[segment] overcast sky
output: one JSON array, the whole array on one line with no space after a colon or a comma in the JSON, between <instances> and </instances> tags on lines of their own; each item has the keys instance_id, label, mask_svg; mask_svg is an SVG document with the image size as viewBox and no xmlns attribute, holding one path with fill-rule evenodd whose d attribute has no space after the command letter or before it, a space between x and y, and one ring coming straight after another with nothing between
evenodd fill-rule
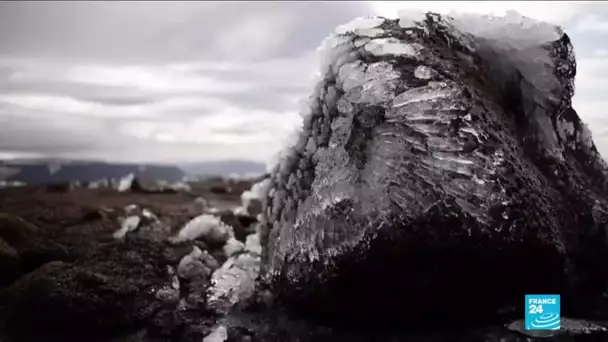
<instances>
[{"instance_id":1,"label":"overcast sky","mask_svg":"<svg viewBox=\"0 0 608 342\"><path fill-rule=\"evenodd\" d=\"M37 2L0 2L0 156L43 156L134 161L169 161L235 159L266 160L276 153L291 131L300 124L299 102L307 98L311 89L311 77L316 68L315 50L323 38L336 26L361 15L374 14L395 18L402 7L443 12L453 10L501 14L510 8L531 17L563 25L573 39L578 59L577 91L575 107L594 134L595 141L603 155L608 153L608 3L528 2L333 2L161 2Z\"/></svg>"}]
</instances>

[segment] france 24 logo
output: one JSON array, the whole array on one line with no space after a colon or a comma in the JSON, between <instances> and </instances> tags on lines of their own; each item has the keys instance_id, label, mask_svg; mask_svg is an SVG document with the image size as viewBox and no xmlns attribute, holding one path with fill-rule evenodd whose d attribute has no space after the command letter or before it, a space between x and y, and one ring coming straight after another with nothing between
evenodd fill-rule
<instances>
[{"instance_id":1,"label":"france 24 logo","mask_svg":"<svg viewBox=\"0 0 608 342\"><path fill-rule=\"evenodd\" d=\"M525 314L525 330L556 330L560 329L560 295L525 295L525 305L526 309Z\"/></svg>"}]
</instances>

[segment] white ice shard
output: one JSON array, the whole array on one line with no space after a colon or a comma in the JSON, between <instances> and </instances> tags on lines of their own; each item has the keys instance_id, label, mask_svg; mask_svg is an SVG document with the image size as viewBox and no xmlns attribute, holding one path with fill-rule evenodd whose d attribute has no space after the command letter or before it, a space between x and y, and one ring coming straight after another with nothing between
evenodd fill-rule
<instances>
[{"instance_id":1,"label":"white ice shard","mask_svg":"<svg viewBox=\"0 0 608 342\"><path fill-rule=\"evenodd\" d=\"M261 181L252 185L251 189L245 191L241 194L242 208L240 211L244 211L243 215L244 214L255 215L259 214L259 207L261 207L261 202L267 191L266 189L269 185L269 180L265 179ZM258 209L255 208L258 207Z\"/></svg>"},{"instance_id":2,"label":"white ice shard","mask_svg":"<svg viewBox=\"0 0 608 342\"><path fill-rule=\"evenodd\" d=\"M196 217L184 225L184 226L173 240L174 242L178 242L197 239L197 238L202 237L207 241L218 243L223 243L228 240L232 233L232 227L230 227L221 221L218 217L208 214L204 214Z\"/></svg>"},{"instance_id":3,"label":"white ice shard","mask_svg":"<svg viewBox=\"0 0 608 342\"><path fill-rule=\"evenodd\" d=\"M125 237L127 233L131 232L137 229L139 225L141 220L139 216L129 216L123 220L121 224L121 228L115 232L114 231L113 237L117 239L121 239Z\"/></svg>"},{"instance_id":4,"label":"white ice shard","mask_svg":"<svg viewBox=\"0 0 608 342\"><path fill-rule=\"evenodd\" d=\"M150 221L157 221L158 219L158 218L153 212L146 208L145 207L142 211L142 216L146 219Z\"/></svg>"},{"instance_id":5,"label":"white ice shard","mask_svg":"<svg viewBox=\"0 0 608 342\"><path fill-rule=\"evenodd\" d=\"M225 325L219 325L215 327L214 327L211 333L204 338L202 342L223 342L227 340L228 339L228 335L227 328Z\"/></svg>"},{"instance_id":6,"label":"white ice shard","mask_svg":"<svg viewBox=\"0 0 608 342\"><path fill-rule=\"evenodd\" d=\"M262 251L262 248L260 242L259 235L256 233L252 234L249 234L246 238L245 247L245 251L249 252L256 255L261 255Z\"/></svg>"},{"instance_id":7,"label":"white ice shard","mask_svg":"<svg viewBox=\"0 0 608 342\"><path fill-rule=\"evenodd\" d=\"M210 307L219 312L225 313L236 303L252 295L255 289L255 282L259 274L260 266L260 257L249 253L244 253L230 258L217 270L212 274L211 283L207 297L208 302Z\"/></svg>"},{"instance_id":8,"label":"white ice shard","mask_svg":"<svg viewBox=\"0 0 608 342\"><path fill-rule=\"evenodd\" d=\"M197 197L193 202L194 209L197 213L201 214L205 212L205 211L209 206L205 198L201 197Z\"/></svg>"},{"instance_id":9,"label":"white ice shard","mask_svg":"<svg viewBox=\"0 0 608 342\"><path fill-rule=\"evenodd\" d=\"M223 247L224 255L225 253L226 258L228 258L237 254L241 252L245 249L245 245L242 242L238 240L233 237L232 237L228 239Z\"/></svg>"},{"instance_id":10,"label":"white ice shard","mask_svg":"<svg viewBox=\"0 0 608 342\"><path fill-rule=\"evenodd\" d=\"M135 174L131 173L126 176L120 179L118 184L117 189L120 192L124 192L130 190L133 182L135 178Z\"/></svg>"}]
</instances>

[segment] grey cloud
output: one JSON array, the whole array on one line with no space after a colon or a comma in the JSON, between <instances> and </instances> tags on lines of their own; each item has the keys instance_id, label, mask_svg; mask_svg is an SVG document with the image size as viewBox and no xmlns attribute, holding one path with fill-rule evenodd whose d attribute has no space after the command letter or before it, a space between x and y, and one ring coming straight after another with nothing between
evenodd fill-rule
<instances>
[{"instance_id":1,"label":"grey cloud","mask_svg":"<svg viewBox=\"0 0 608 342\"><path fill-rule=\"evenodd\" d=\"M206 58L237 59L247 51L239 51L239 45L230 45L231 41L261 40L256 35L284 35L284 41L257 57L264 59L298 55L302 51L312 49L338 23L348 20L355 16L370 13L369 6L363 2L348 3L314 2L235 2L231 3L191 2L168 3L160 2L46 2L1 2L0 8L0 54L37 57L52 57L62 59L84 59L111 62L129 62L133 63L190 60L198 60ZM239 31L241 26L251 21L261 24L268 23L270 30L257 32ZM240 37L231 36L236 32Z\"/></svg>"},{"instance_id":2,"label":"grey cloud","mask_svg":"<svg viewBox=\"0 0 608 342\"><path fill-rule=\"evenodd\" d=\"M259 120L252 124L212 128L213 133L230 133L241 135L278 129L270 123L281 119L282 113L298 111L295 99L305 99L311 90L309 76L316 67L313 53L323 38L339 24L372 12L368 4L364 2L65 2L0 2L0 94L34 94L63 96L82 101L93 102L106 108L126 109L123 117L103 118L83 115L75 116L49 110L0 112L0 125L4 128L0 138L0 150L40 153L60 157L86 158L92 156L118 160L160 161L225 158L266 158L280 142L232 145L215 143L167 142L135 138L120 129L126 121L135 119L126 115L128 107L139 106L154 109L166 102L186 96L211 101L220 101L242 112L266 112L267 121ZM211 78L226 92L193 88L176 91L150 90L131 85L108 85L69 81L65 76L71 67L94 65L110 67L133 66L157 70L178 65L185 65L184 75ZM592 13L608 19L606 5L581 4L577 7L579 14L565 25L574 42L579 59L591 56L591 50L606 46L606 35L599 32L578 32L575 25ZM217 113L219 107L195 105L172 109L161 116L151 115L142 120L155 124L168 123L187 124L195 119ZM602 91L580 87L578 97L590 101L603 98ZM608 136L604 131L597 131L596 139L604 141ZM248 91L242 91L236 85L252 85ZM589 121L592 126L599 121Z\"/></svg>"},{"instance_id":3,"label":"grey cloud","mask_svg":"<svg viewBox=\"0 0 608 342\"><path fill-rule=\"evenodd\" d=\"M111 87L89 84L74 83L62 81L48 81L0 82L0 93L10 94L23 93L44 94L71 97L80 100L90 100L108 104L141 104L154 102L158 100L158 96L152 95L138 89L131 87L123 87L117 86Z\"/></svg>"},{"instance_id":4,"label":"grey cloud","mask_svg":"<svg viewBox=\"0 0 608 342\"><path fill-rule=\"evenodd\" d=\"M0 136L0 145L3 150L14 152L30 152L46 154L86 151L93 149L106 143L106 139L101 139L105 132L102 130L85 130L80 127L74 127L74 122L67 124L65 121L50 117L46 118L37 118L25 117L21 115L2 115L0 118L0 125L2 128L2 133ZM92 126L96 122L86 123Z\"/></svg>"}]
</instances>

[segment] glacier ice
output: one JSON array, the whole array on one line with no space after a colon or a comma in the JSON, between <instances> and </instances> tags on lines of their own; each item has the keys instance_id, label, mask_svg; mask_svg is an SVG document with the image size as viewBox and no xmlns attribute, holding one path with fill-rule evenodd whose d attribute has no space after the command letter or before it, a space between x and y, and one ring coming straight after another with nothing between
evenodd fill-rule
<instances>
[{"instance_id":1,"label":"glacier ice","mask_svg":"<svg viewBox=\"0 0 608 342\"><path fill-rule=\"evenodd\" d=\"M592 242L606 217L607 167L595 150L591 135L570 105L574 89L575 64L571 41L559 28L510 13L502 18L473 15L442 16L434 13L416 14L406 13L399 20L360 18L325 38L319 49L319 73L308 107L303 112L303 127L272 169L261 218L262 278L276 285L286 296L313 310L315 305L347 314L349 305L374 306L363 298L349 298L358 286L395 299L433 289L442 292L442 282L463 291L484 290L473 278L481 273L494 271L484 263L491 258L495 264L510 265L526 255L543 252L541 259L553 266L542 268L548 278L566 282L565 252L579 249L578 233L571 230L583 220L589 225L583 232ZM504 279L496 284L504 295L531 283L548 285L518 266L494 274ZM382 289L377 283L360 279L396 268L400 269ZM424 309L414 296L403 307ZM591 214L588 203L597 198L601 204ZM316 293L330 293L331 303L325 303ZM471 275L441 278L458 270ZM332 292L332 280L347 290ZM599 247L583 249L595 257ZM461 249L469 252L466 257L455 252ZM464 267L484 269L473 273Z\"/></svg>"}]
</instances>

